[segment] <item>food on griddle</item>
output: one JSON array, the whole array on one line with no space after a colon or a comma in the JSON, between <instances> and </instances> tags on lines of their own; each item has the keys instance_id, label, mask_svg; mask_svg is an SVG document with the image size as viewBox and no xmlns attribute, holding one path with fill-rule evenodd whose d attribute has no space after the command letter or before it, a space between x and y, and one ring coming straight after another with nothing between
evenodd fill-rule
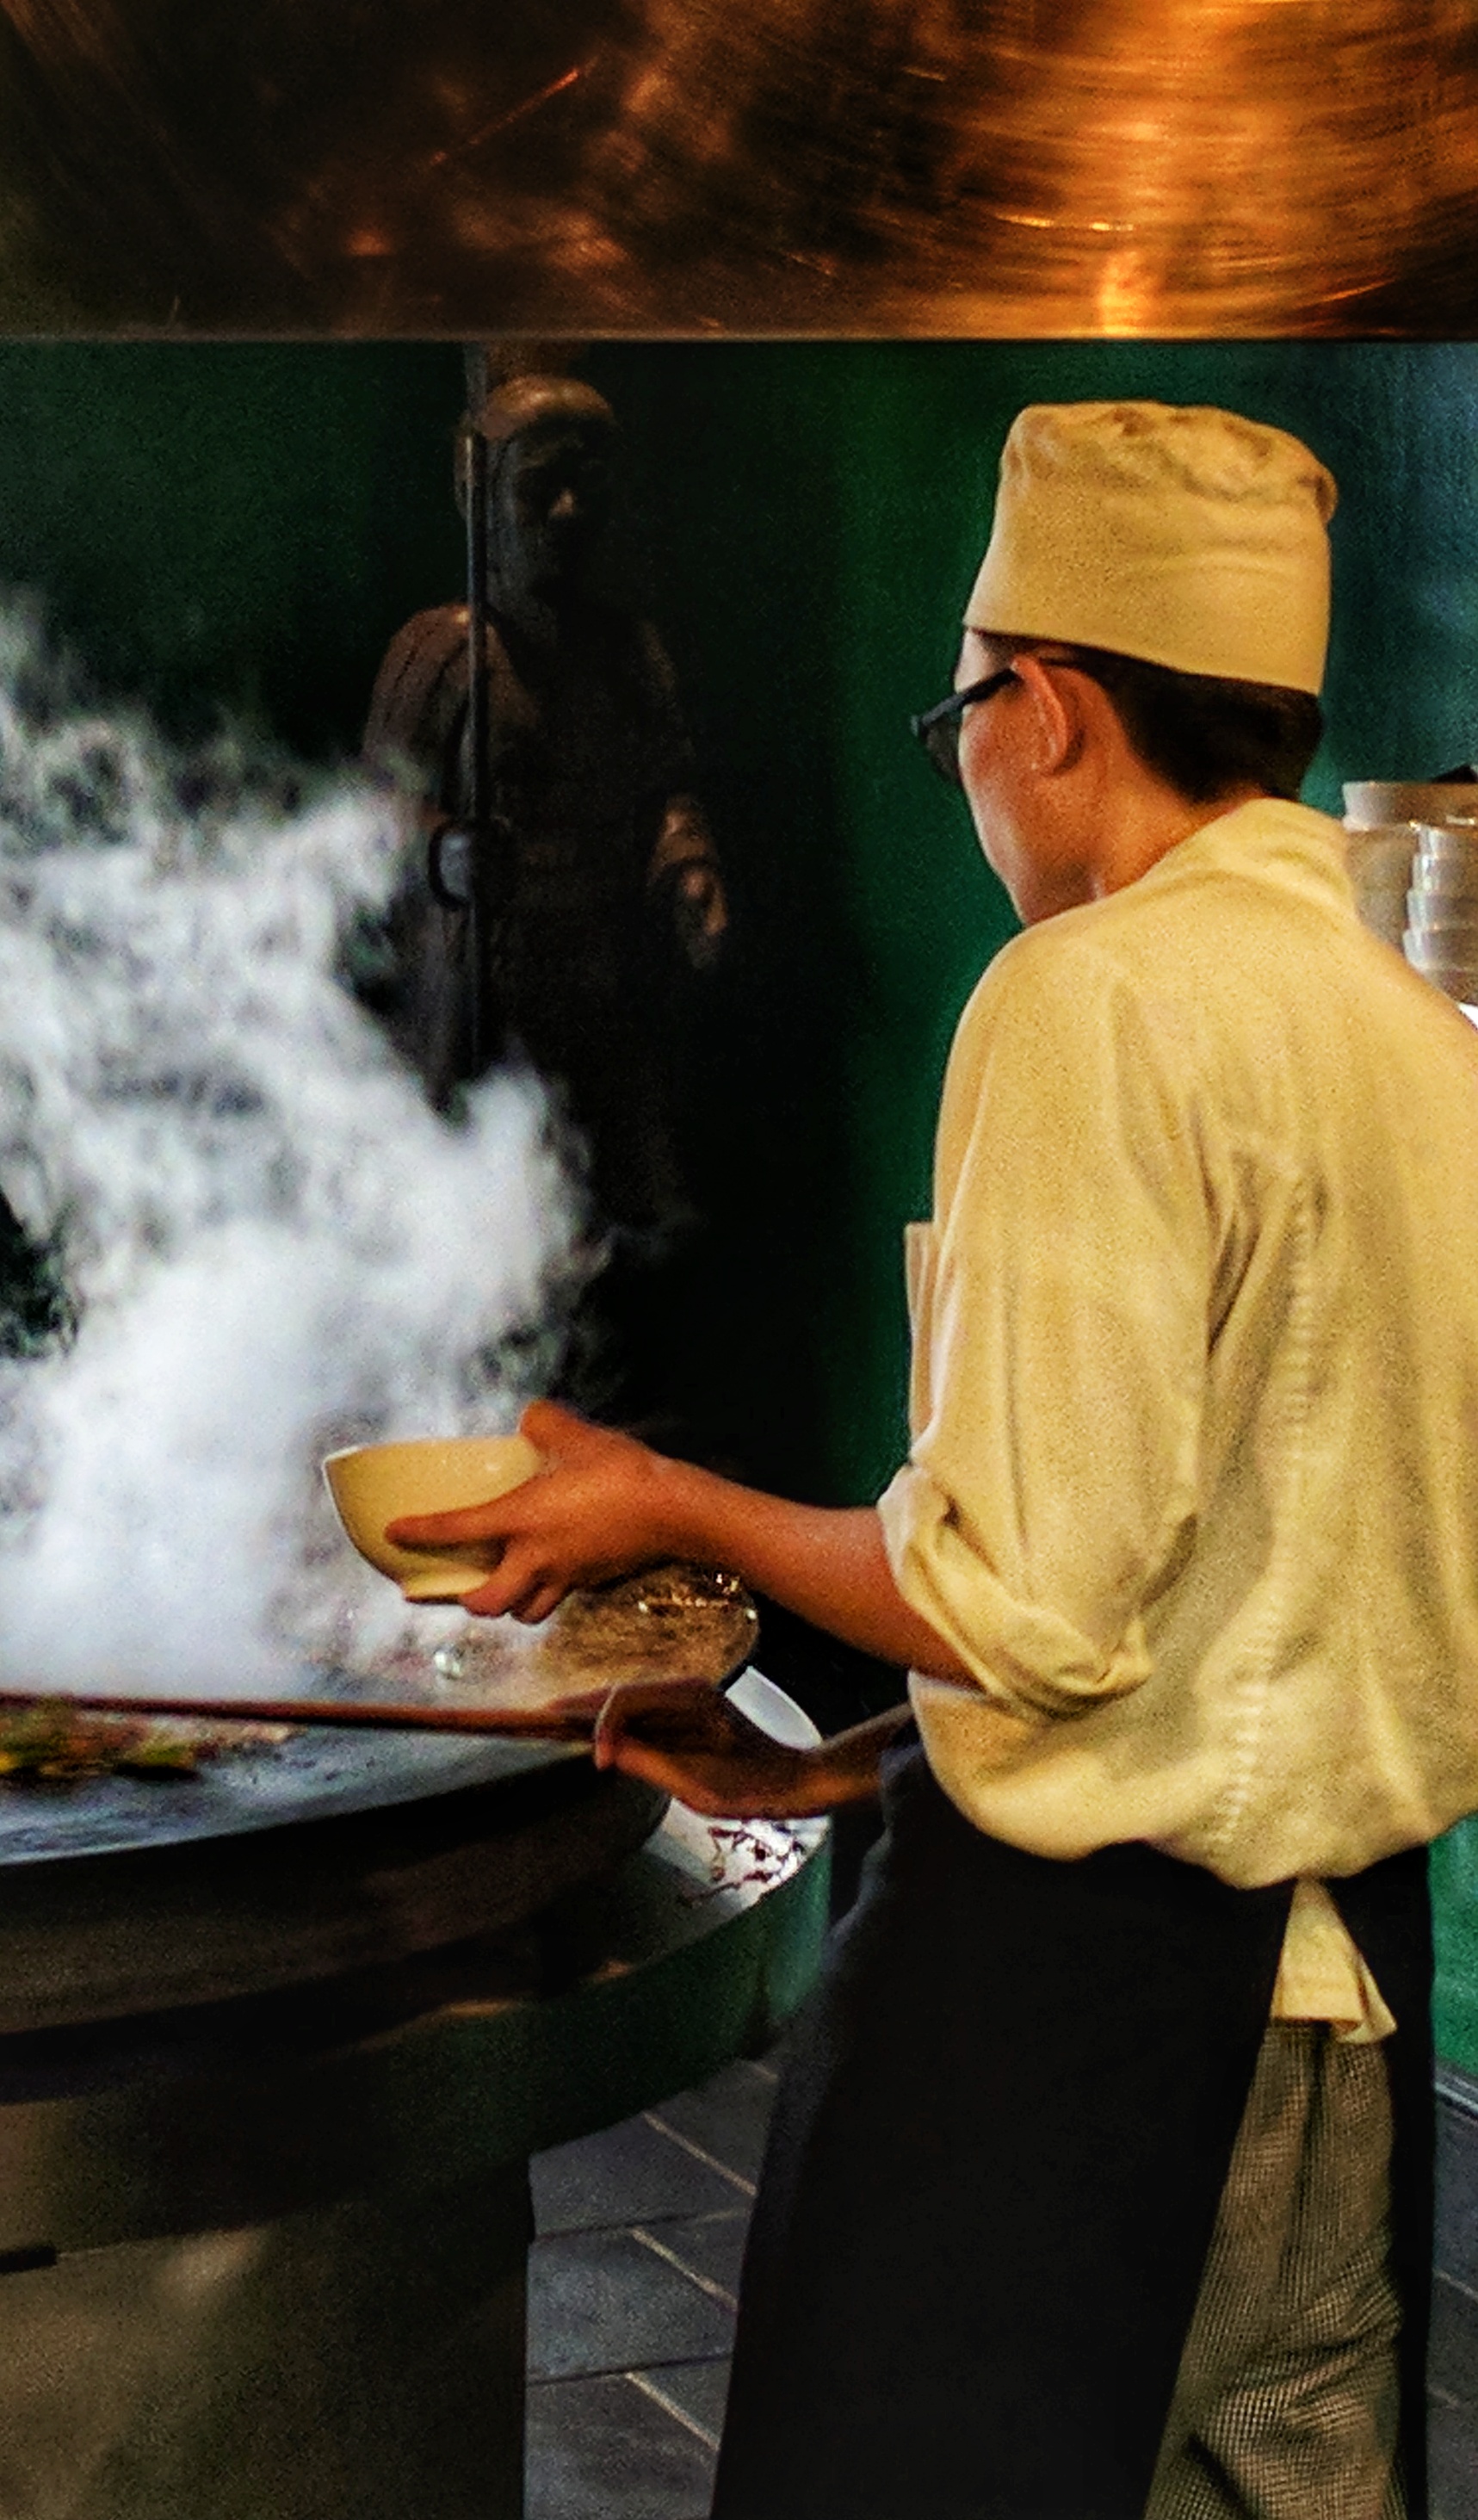
<instances>
[{"instance_id":1,"label":"food on griddle","mask_svg":"<svg viewBox=\"0 0 1478 2520\"><path fill-rule=\"evenodd\" d=\"M560 1651L573 1671L585 1666L601 1676L619 1676L620 1666L633 1665L635 1677L663 1677L669 1666L692 1677L727 1677L752 1644L757 1621L749 1596L738 1577L674 1561L651 1567L612 1583L570 1594L560 1609Z\"/></svg>"},{"instance_id":2,"label":"food on griddle","mask_svg":"<svg viewBox=\"0 0 1478 2520\"><path fill-rule=\"evenodd\" d=\"M159 1780L195 1776L202 1764L224 1754L274 1745L289 1737L289 1727L227 1721L219 1724L108 1716L81 1710L63 1698L51 1698L0 1718L0 1778L19 1782L67 1782L115 1774Z\"/></svg>"},{"instance_id":3,"label":"food on griddle","mask_svg":"<svg viewBox=\"0 0 1478 2520\"><path fill-rule=\"evenodd\" d=\"M436 1702L455 1702L459 1691L472 1703L528 1707L604 1684L672 1677L723 1682L735 1676L753 1648L758 1617L741 1582L730 1574L670 1561L604 1586L571 1592L548 1620L530 1629L513 1618L468 1619L429 1649L423 1631L411 1630L394 1645L357 1656L350 1637L337 1648L340 1668L381 1693L414 1697L432 1684Z\"/></svg>"}]
</instances>

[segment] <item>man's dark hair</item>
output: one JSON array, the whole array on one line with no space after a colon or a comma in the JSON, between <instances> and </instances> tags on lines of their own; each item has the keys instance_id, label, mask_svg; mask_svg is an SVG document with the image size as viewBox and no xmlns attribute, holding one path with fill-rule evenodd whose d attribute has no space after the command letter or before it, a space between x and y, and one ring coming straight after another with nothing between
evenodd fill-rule
<instances>
[{"instance_id":1,"label":"man's dark hair","mask_svg":"<svg viewBox=\"0 0 1478 2520\"><path fill-rule=\"evenodd\" d=\"M1190 803L1209 803L1245 785L1288 801L1296 799L1322 734L1321 705L1312 695L1284 687L1188 673L1069 642L1007 639L998 643L1011 651L1059 653L1100 685L1110 698L1138 758Z\"/></svg>"}]
</instances>

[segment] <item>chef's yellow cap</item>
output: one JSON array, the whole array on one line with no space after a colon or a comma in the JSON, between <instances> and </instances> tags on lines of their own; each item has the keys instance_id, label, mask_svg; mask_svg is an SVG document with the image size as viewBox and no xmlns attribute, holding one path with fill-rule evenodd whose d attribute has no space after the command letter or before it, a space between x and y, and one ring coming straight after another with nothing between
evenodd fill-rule
<instances>
[{"instance_id":1,"label":"chef's yellow cap","mask_svg":"<svg viewBox=\"0 0 1478 2520\"><path fill-rule=\"evenodd\" d=\"M1329 558L1326 527L1338 495L1332 476L1299 440L1277 428L1218 409L1138 401L1031 406L1016 418L1005 446L992 535L963 617L967 628L1093 646L1189 672L1318 693L1322 679L1328 632Z\"/></svg>"}]
</instances>

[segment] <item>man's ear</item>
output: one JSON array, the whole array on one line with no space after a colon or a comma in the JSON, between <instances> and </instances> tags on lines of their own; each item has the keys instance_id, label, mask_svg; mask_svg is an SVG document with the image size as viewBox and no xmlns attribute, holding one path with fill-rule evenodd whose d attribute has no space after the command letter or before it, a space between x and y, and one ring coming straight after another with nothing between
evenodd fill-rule
<instances>
[{"instance_id":1,"label":"man's ear","mask_svg":"<svg viewBox=\"0 0 1478 2520\"><path fill-rule=\"evenodd\" d=\"M1021 683L1031 713L1033 769L1040 775L1053 774L1075 766L1084 744L1085 725L1075 675L1053 672L1048 664L1028 652L1013 658L1014 669Z\"/></svg>"}]
</instances>

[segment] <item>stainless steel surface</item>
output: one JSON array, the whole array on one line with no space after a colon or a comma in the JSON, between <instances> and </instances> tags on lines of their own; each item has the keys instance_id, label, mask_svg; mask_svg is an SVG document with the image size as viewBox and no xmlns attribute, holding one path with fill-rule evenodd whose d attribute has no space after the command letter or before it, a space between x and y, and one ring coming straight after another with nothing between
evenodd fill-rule
<instances>
[{"instance_id":1,"label":"stainless steel surface","mask_svg":"<svg viewBox=\"0 0 1478 2520\"><path fill-rule=\"evenodd\" d=\"M1405 827L1414 831L1418 825L1478 823L1478 784L1448 782L1362 782L1347 783L1343 788L1346 827L1351 832Z\"/></svg>"},{"instance_id":2,"label":"stainless steel surface","mask_svg":"<svg viewBox=\"0 0 1478 2520\"><path fill-rule=\"evenodd\" d=\"M988 334L1469 333L1478 311L1471 244L1478 197L1478 50L1473 0L1004 0L968 11L944 0L426 0L417 9L367 13L352 0L94 0L85 8L5 0L0 18L0 200L6 252L0 320L9 329L351 330L369 333L707 330Z\"/></svg>"},{"instance_id":3,"label":"stainless steel surface","mask_svg":"<svg viewBox=\"0 0 1478 2520\"><path fill-rule=\"evenodd\" d=\"M1467 1007L1478 1003L1478 832L1425 823L1419 827L1407 902L1407 924L1402 942L1409 963L1452 998Z\"/></svg>"},{"instance_id":4,"label":"stainless steel surface","mask_svg":"<svg viewBox=\"0 0 1478 2520\"><path fill-rule=\"evenodd\" d=\"M1416 857L1413 866L1413 878L1418 877L1424 881L1444 883L1469 876L1478 868L1478 830L1423 826L1418 827Z\"/></svg>"}]
</instances>

